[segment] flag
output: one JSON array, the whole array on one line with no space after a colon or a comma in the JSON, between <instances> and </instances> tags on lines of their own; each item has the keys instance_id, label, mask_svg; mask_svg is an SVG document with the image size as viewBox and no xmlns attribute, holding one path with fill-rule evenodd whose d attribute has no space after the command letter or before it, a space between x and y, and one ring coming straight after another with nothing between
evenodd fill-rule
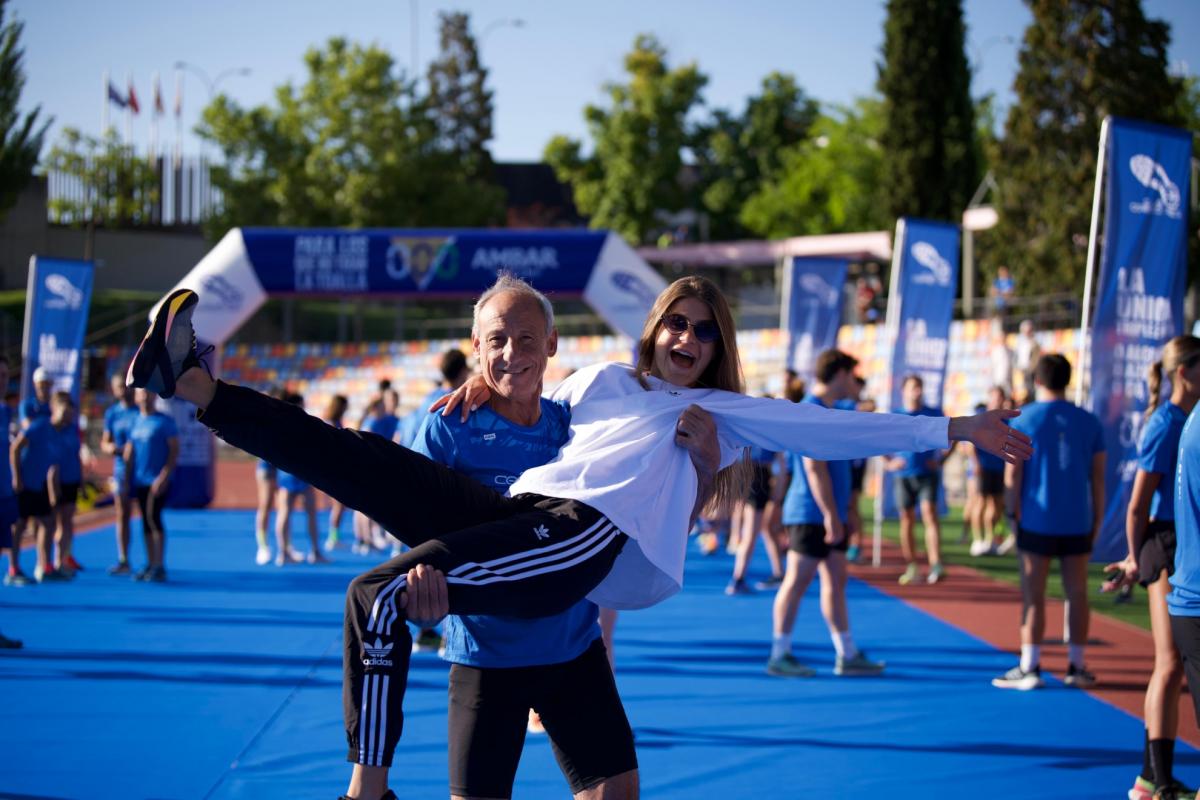
<instances>
[{"instance_id":1,"label":"flag","mask_svg":"<svg viewBox=\"0 0 1200 800\"><path fill-rule=\"evenodd\" d=\"M160 116L164 114L164 105L163 101L160 81L157 72L154 77L154 112L156 116Z\"/></svg>"},{"instance_id":2,"label":"flag","mask_svg":"<svg viewBox=\"0 0 1200 800\"><path fill-rule=\"evenodd\" d=\"M108 84L108 101L123 109L128 105L128 101L110 81Z\"/></svg>"},{"instance_id":3,"label":"flag","mask_svg":"<svg viewBox=\"0 0 1200 800\"><path fill-rule=\"evenodd\" d=\"M131 79L128 84L128 105L133 114L137 114L140 113L140 107L132 81Z\"/></svg>"},{"instance_id":4,"label":"flag","mask_svg":"<svg viewBox=\"0 0 1200 800\"><path fill-rule=\"evenodd\" d=\"M823 351L836 346L838 329L841 323L843 292L849 262L845 259L827 258L797 258L792 259L790 269L786 275L785 326L788 336L786 355L786 366L794 370L809 383L813 380L817 356Z\"/></svg>"},{"instance_id":5,"label":"flag","mask_svg":"<svg viewBox=\"0 0 1200 800\"><path fill-rule=\"evenodd\" d=\"M183 93L181 76L177 71L176 76L176 87L174 103L174 115L178 118L182 116L183 102Z\"/></svg>"}]
</instances>

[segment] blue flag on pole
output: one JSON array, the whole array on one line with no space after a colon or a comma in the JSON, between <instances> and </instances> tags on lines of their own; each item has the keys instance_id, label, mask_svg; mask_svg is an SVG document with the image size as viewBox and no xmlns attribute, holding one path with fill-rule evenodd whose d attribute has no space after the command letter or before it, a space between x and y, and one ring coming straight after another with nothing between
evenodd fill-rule
<instances>
[{"instance_id":1,"label":"blue flag on pole","mask_svg":"<svg viewBox=\"0 0 1200 800\"><path fill-rule=\"evenodd\" d=\"M21 400L33 395L32 374L37 367L43 367L51 373L56 391L69 391L78 408L80 390L81 356L91 299L94 268L92 262L35 257L30 260L22 351L24 364L21 388Z\"/></svg>"},{"instance_id":2,"label":"blue flag on pole","mask_svg":"<svg viewBox=\"0 0 1200 800\"><path fill-rule=\"evenodd\" d=\"M1105 516L1092 556L1097 560L1115 560L1126 554L1125 515L1137 466L1137 446L1147 398L1146 378L1149 366L1160 357L1162 346L1171 338L1182 333L1185 284L1192 134L1188 131L1110 117L1106 159L1105 229L1094 325L1091 337L1090 406L1103 423L1107 456Z\"/></svg>"},{"instance_id":3,"label":"blue flag on pole","mask_svg":"<svg viewBox=\"0 0 1200 800\"><path fill-rule=\"evenodd\" d=\"M842 316L843 290L849 263L843 258L792 258L786 285L785 325L788 335L786 364L808 382L813 380L816 358L822 351L836 346L838 331Z\"/></svg>"},{"instance_id":4,"label":"blue flag on pole","mask_svg":"<svg viewBox=\"0 0 1200 800\"><path fill-rule=\"evenodd\" d=\"M927 406L940 409L943 401L943 389L959 267L960 231L957 225L905 218L900 221L896 247L900 274L896 284L899 295L890 310L897 320L887 319L895 337L891 361L891 386L889 411L903 409L902 389L904 378L911 374L921 376L924 386L924 401ZM881 494L884 516L890 519L896 515L891 473L885 472Z\"/></svg>"}]
</instances>

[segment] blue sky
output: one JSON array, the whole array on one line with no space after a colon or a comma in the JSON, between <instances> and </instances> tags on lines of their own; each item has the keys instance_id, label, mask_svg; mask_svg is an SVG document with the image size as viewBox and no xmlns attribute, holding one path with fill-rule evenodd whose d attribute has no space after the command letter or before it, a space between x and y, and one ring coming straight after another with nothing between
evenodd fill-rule
<instances>
[{"instance_id":1,"label":"blue sky","mask_svg":"<svg viewBox=\"0 0 1200 800\"><path fill-rule=\"evenodd\" d=\"M426 0L259 0L252 2L225 0L117 0L14 0L8 7L26 23L27 104L38 103L56 119L50 140L63 125L98 133L101 124L102 74L107 68L121 87L130 73L144 109L133 125L135 143L148 143L152 72L161 72L168 113L174 96L174 62L182 60L196 65L213 77L227 69L250 68L250 76L232 75L221 81L220 89L245 106L269 102L277 84L303 80L302 53L334 35L384 46L407 68L413 63L413 19L417 34L416 59L421 69L436 52L438 11L463 9L471 16L488 67L496 105L494 155L499 160L538 160L546 142L554 133L583 136L582 106L602 100L603 82L622 79L622 58L639 32L654 33L667 48L672 64L695 61L710 79L704 98L709 106L739 109L769 71L792 72L810 95L824 102L846 103L873 90L885 13L883 0L743 0L737 3L714 0L604 0L461 0L455 3ZM1003 106L1010 102L1018 44L1031 15L1020 0L965 0L969 57L980 64L972 93L996 92ZM1174 31L1170 62L1200 72L1200 0L1143 0L1148 15L1169 21ZM208 93L196 75L184 72L184 151L196 153L199 143L190 133ZM174 141L174 119L166 117L160 135ZM522 28L503 22L522 19Z\"/></svg>"}]
</instances>

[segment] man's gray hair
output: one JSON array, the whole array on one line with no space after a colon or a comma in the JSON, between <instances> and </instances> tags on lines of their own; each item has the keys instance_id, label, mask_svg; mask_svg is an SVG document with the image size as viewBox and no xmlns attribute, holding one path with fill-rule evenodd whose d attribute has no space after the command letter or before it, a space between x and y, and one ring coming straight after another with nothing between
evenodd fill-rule
<instances>
[{"instance_id":1,"label":"man's gray hair","mask_svg":"<svg viewBox=\"0 0 1200 800\"><path fill-rule=\"evenodd\" d=\"M539 303L541 307L546 320L546 332L548 336L554 330L554 314L552 306L547 297L524 280L508 272L500 272L498 276L496 282L483 293L474 305L473 315L472 336L478 336L478 323L481 310L485 307L489 300L500 293L511 292L531 297Z\"/></svg>"}]
</instances>

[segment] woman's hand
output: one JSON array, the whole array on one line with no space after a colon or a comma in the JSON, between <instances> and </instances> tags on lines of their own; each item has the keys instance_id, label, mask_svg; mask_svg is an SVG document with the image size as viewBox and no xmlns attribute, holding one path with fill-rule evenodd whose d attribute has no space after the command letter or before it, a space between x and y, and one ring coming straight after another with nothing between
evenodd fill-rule
<instances>
[{"instance_id":1,"label":"woman's hand","mask_svg":"<svg viewBox=\"0 0 1200 800\"><path fill-rule=\"evenodd\" d=\"M1015 464L1026 460L1032 456L1032 443L1027 435L1008 426L1006 421L1019 416L1020 411L999 409L984 412L968 417L956 417L951 419L949 425L949 438L953 441L967 441L1009 463Z\"/></svg>"},{"instance_id":2,"label":"woman's hand","mask_svg":"<svg viewBox=\"0 0 1200 800\"><path fill-rule=\"evenodd\" d=\"M711 476L716 474L720 466L720 448L716 435L716 425L711 414L694 404L684 410L677 421L676 428L675 443L688 451L698 474Z\"/></svg>"},{"instance_id":3,"label":"woman's hand","mask_svg":"<svg viewBox=\"0 0 1200 800\"><path fill-rule=\"evenodd\" d=\"M490 399L491 391L481 375L474 375L457 389L437 399L427 410L431 413L441 409L441 416L449 416L455 409L461 405L461 420L465 422L471 412L475 411Z\"/></svg>"},{"instance_id":4,"label":"woman's hand","mask_svg":"<svg viewBox=\"0 0 1200 800\"><path fill-rule=\"evenodd\" d=\"M1135 559L1130 555L1121 561L1112 563L1104 567L1104 572L1110 576L1101 584L1101 592L1107 592L1115 591L1126 586L1131 586L1139 581L1139 570Z\"/></svg>"}]
</instances>

